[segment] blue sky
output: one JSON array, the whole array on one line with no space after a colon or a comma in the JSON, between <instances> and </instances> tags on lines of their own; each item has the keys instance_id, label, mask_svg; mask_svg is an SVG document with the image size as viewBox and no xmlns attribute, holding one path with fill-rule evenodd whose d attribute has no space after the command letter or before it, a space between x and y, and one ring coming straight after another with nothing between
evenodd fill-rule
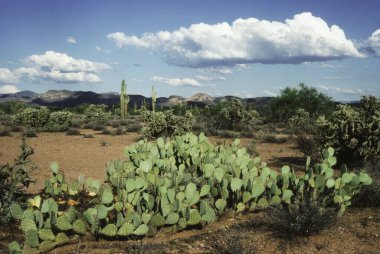
<instances>
[{"instance_id":1,"label":"blue sky","mask_svg":"<svg viewBox=\"0 0 380 254\"><path fill-rule=\"evenodd\" d=\"M361 1L348 0L308 1L283 0L257 1L201 1L167 0L155 1L43 0L0 0L0 93L28 90L43 92L50 89L87 90L98 92L119 92L121 79L127 80L129 94L150 95L151 85L155 86L159 96L180 95L186 97L198 92L204 92L214 96L235 95L242 97L273 96L286 86L296 86L301 82L314 87L338 100L355 100L366 94L380 95L380 14L380 1L375 0Z\"/></svg>"}]
</instances>

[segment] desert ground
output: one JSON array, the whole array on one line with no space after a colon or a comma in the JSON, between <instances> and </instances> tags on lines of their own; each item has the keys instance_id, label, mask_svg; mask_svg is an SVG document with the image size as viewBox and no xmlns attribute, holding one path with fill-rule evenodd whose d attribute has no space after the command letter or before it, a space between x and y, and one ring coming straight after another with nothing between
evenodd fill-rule
<instances>
[{"instance_id":1,"label":"desert ground","mask_svg":"<svg viewBox=\"0 0 380 254\"><path fill-rule=\"evenodd\" d=\"M356 208L349 209L340 220L336 221L334 226L323 230L320 234L307 237L290 238L286 233L278 229L266 212L247 213L240 217L234 218L227 214L217 222L202 228L195 228L174 234L163 230L154 237L132 238L126 241L100 239L97 243L92 237L84 237L76 244L68 245L55 249L51 253L221 253L379 253L380 241L380 210L376 208ZM30 174L38 181L27 190L31 193L37 193L44 185L44 179L50 176L50 165L52 161L58 162L60 168L69 180L75 179L80 175L96 178L100 180L104 179L105 165L110 161L123 158L123 151L126 146L131 145L142 137L137 133L130 133L120 136L103 135L93 130L81 130L81 136L69 136L64 133L39 133L37 138L28 138L26 143L35 149L31 159L37 168ZM302 171L304 160L302 153L290 142L279 144L256 142L256 148L262 160L266 161L271 168L277 169L286 163ZM19 151L20 135L15 133L10 137L0 137L0 160L2 164L13 161ZM2 228L0 235L0 253L6 253L7 243L13 240L23 241L22 233L15 225L10 228ZM215 144L232 141L230 139L211 137L208 139ZM241 142L243 146L249 146L253 140L244 138ZM91 134L93 138L84 138L83 134Z\"/></svg>"}]
</instances>

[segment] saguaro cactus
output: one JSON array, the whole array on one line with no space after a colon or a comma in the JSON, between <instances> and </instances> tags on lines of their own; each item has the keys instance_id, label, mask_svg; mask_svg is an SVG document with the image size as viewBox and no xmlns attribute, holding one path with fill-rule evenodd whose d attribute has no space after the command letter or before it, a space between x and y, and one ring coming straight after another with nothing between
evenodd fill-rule
<instances>
[{"instance_id":1,"label":"saguaro cactus","mask_svg":"<svg viewBox=\"0 0 380 254\"><path fill-rule=\"evenodd\" d=\"M130 98L127 93L127 86L125 82L125 80L122 80L121 88L120 101L120 109L121 117L124 118L128 113L128 105Z\"/></svg>"},{"instance_id":2,"label":"saguaro cactus","mask_svg":"<svg viewBox=\"0 0 380 254\"><path fill-rule=\"evenodd\" d=\"M154 89L154 86L152 86L152 111L155 112L155 108L156 98L156 93Z\"/></svg>"}]
</instances>

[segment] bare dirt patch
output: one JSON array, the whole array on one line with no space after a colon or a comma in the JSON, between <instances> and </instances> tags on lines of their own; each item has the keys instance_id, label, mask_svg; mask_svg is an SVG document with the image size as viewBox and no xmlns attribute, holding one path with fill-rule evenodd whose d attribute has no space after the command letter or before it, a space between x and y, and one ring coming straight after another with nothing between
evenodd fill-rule
<instances>
[{"instance_id":1,"label":"bare dirt patch","mask_svg":"<svg viewBox=\"0 0 380 254\"><path fill-rule=\"evenodd\" d=\"M31 157L32 162L36 165L37 169L31 173L31 177L37 179L37 184L30 186L29 191L35 192L44 186L44 179L51 176L50 163L54 161L58 163L61 170L69 180L75 179L80 175L87 177L92 177L100 180L104 179L106 165L109 161L123 157L123 152L125 147L134 143L140 136L136 133L130 133L119 136L102 135L92 130L81 130L81 134L91 134L94 138L85 138L81 135L75 136L70 136L63 133L39 133L37 138L27 138L27 143L33 148L35 153ZM0 164L13 161L19 153L20 135L14 133L12 137L0 137Z\"/></svg>"}]
</instances>

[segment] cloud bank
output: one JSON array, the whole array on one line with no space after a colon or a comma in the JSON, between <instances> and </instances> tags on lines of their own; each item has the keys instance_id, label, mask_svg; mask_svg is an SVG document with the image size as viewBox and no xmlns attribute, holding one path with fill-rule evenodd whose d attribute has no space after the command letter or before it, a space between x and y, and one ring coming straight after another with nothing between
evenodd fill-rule
<instances>
[{"instance_id":1,"label":"cloud bank","mask_svg":"<svg viewBox=\"0 0 380 254\"><path fill-rule=\"evenodd\" d=\"M154 81L155 82L162 83L173 86L184 86L197 87L201 87L201 84L197 81L195 79L187 78L169 78L157 76L155 76L150 79Z\"/></svg>"},{"instance_id":2,"label":"cloud bank","mask_svg":"<svg viewBox=\"0 0 380 254\"><path fill-rule=\"evenodd\" d=\"M0 89L0 94L5 94L16 93L20 91L16 86L12 85L3 85L5 86L1 86Z\"/></svg>"},{"instance_id":3,"label":"cloud bank","mask_svg":"<svg viewBox=\"0 0 380 254\"><path fill-rule=\"evenodd\" d=\"M371 37L368 38L368 42L371 53L372 53L377 56L380 56L380 29L378 29L372 33Z\"/></svg>"},{"instance_id":4,"label":"cloud bank","mask_svg":"<svg viewBox=\"0 0 380 254\"><path fill-rule=\"evenodd\" d=\"M330 86L320 85L317 87L322 91L333 93L343 94L360 95L364 95L373 94L375 91L372 89L354 88L342 88Z\"/></svg>"},{"instance_id":5,"label":"cloud bank","mask_svg":"<svg viewBox=\"0 0 380 254\"><path fill-rule=\"evenodd\" d=\"M32 55L23 60L27 65L24 67L18 68L12 71L5 68L0 68L0 83L12 84L20 81L21 80L48 80L60 83L75 83L82 82L95 83L102 82L101 78L97 75L100 72L113 69L108 64L80 59L76 59L64 53L51 51L47 51L43 54L39 55Z\"/></svg>"},{"instance_id":6,"label":"cloud bank","mask_svg":"<svg viewBox=\"0 0 380 254\"><path fill-rule=\"evenodd\" d=\"M305 62L322 61L341 59L348 57L363 57L363 54L358 51L352 41L346 38L344 31L336 25L329 26L323 19L314 16L308 12L304 12L282 22L259 20L255 18L237 19L231 24L225 22L211 25L203 23L194 24L187 28L182 27L174 31L160 31L156 33L146 33L139 37L126 35L122 32L108 33L107 38L114 42L120 48L131 46L151 50L161 55L166 62L173 65L191 67L232 66L239 64L259 63L268 64L297 64Z\"/></svg>"},{"instance_id":7,"label":"cloud bank","mask_svg":"<svg viewBox=\"0 0 380 254\"><path fill-rule=\"evenodd\" d=\"M10 70L6 68L0 68L0 84L13 84L17 82L18 80L18 79L14 73Z\"/></svg>"}]
</instances>

